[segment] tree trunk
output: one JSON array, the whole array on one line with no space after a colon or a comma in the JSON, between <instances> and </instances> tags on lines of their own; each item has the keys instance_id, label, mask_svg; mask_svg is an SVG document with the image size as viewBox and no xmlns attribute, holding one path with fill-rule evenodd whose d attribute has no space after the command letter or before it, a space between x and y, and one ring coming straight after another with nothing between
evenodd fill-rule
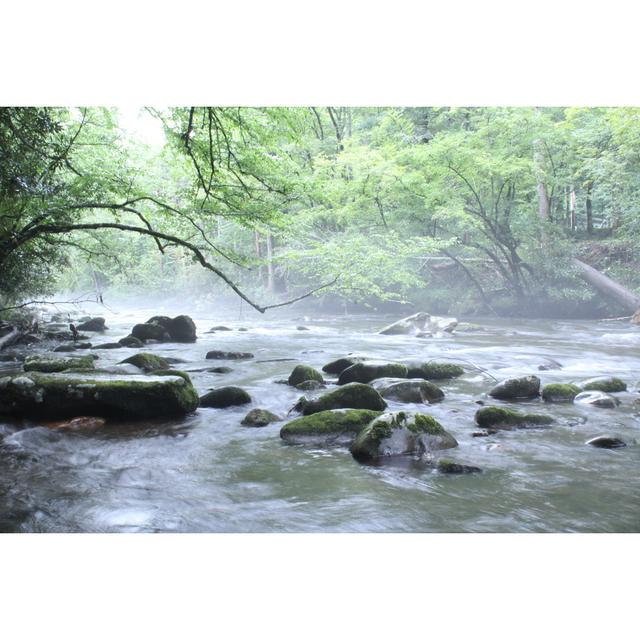
<instances>
[{"instance_id":1,"label":"tree trunk","mask_svg":"<svg viewBox=\"0 0 640 640\"><path fill-rule=\"evenodd\" d=\"M11 331L7 334L0 338L0 350L7 346L11 345L14 342L20 337L21 333L17 327L13 327Z\"/></svg>"},{"instance_id":2,"label":"tree trunk","mask_svg":"<svg viewBox=\"0 0 640 640\"><path fill-rule=\"evenodd\" d=\"M544 222L550 221L549 199L544 181L545 173L545 167L544 156L542 148L542 141L538 139L534 141L534 163L536 174L538 202L538 210L540 219Z\"/></svg>"},{"instance_id":3,"label":"tree trunk","mask_svg":"<svg viewBox=\"0 0 640 640\"><path fill-rule=\"evenodd\" d=\"M586 214L587 234L592 236L593 230L592 204L591 193L592 195L592 184L590 181L587 186L586 197Z\"/></svg>"},{"instance_id":4,"label":"tree trunk","mask_svg":"<svg viewBox=\"0 0 640 640\"><path fill-rule=\"evenodd\" d=\"M269 233L266 238L266 242L267 274L267 288L269 292L274 292L274 271L272 258L273 256L273 246L272 235Z\"/></svg>"},{"instance_id":5,"label":"tree trunk","mask_svg":"<svg viewBox=\"0 0 640 640\"><path fill-rule=\"evenodd\" d=\"M572 231L575 231L577 225L576 212L576 196L574 187L572 184L570 191L570 227Z\"/></svg>"},{"instance_id":6,"label":"tree trunk","mask_svg":"<svg viewBox=\"0 0 640 640\"><path fill-rule=\"evenodd\" d=\"M605 296L619 304L628 311L633 314L636 310L640 309L640 296L636 295L597 270L583 262L574 258L573 262L580 270L580 277Z\"/></svg>"}]
</instances>

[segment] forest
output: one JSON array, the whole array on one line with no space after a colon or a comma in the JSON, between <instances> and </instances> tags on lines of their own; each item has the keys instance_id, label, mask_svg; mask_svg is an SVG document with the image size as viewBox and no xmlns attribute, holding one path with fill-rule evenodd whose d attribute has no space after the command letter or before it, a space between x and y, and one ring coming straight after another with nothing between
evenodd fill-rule
<instances>
[{"instance_id":1,"label":"forest","mask_svg":"<svg viewBox=\"0 0 640 640\"><path fill-rule=\"evenodd\" d=\"M188 107L140 110L140 116L160 132L152 143L130 135L117 108L4 108L0 109L0 306L5 314L31 300L52 300L57 292L105 300L149 294L214 300L239 296L258 312L304 296L323 310L368 311L411 309L453 314L537 317L630 317L640 303L640 110L636 108L256 107ZM590 267L614 281L599 287L585 271Z\"/></svg>"}]
</instances>

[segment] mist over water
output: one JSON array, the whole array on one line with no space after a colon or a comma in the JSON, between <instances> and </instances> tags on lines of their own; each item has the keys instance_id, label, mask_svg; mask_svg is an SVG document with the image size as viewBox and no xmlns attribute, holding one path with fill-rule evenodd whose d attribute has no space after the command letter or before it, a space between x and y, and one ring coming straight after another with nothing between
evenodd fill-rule
<instances>
[{"instance_id":1,"label":"mist over water","mask_svg":"<svg viewBox=\"0 0 640 640\"><path fill-rule=\"evenodd\" d=\"M26 426L0 421L0 528L5 531L112 532L148 531L268 532L598 531L619 532L640 531L640 405L636 404L640 379L640 331L622 322L472 319L480 328L432 339L378 335L374 332L402 315L319 315L300 305L261 315L238 304L222 309L190 302L165 307L150 302L148 307L112 306L110 312L84 305L87 313L106 316L109 331L89 337L93 344L112 342L127 335L133 325L153 315L187 313L197 322L198 340L195 344L150 344L143 350L186 361L173 366L188 372L200 394L216 386L239 385L251 393L253 404L227 409L204 408L185 418L139 423L108 423L103 430L89 434L54 431L32 421ZM450 360L462 364L467 372L459 379L437 382L447 395L442 403L429 406L389 402L390 410L419 409L434 416L460 443L446 457L482 468L485 473L453 477L422 469L391 466L371 467L357 464L346 449L325 449L284 445L278 434L283 421L263 428L245 428L239 423L251 407L263 407L283 417L303 393L276 381L286 377L298 362L318 367L348 352L392 360ZM617 394L623 404L613 410L530 401L518 405L556 417L552 428L515 430L481 438L472 438L476 405L499 379L531 373L538 375L543 383L579 381L596 375L617 375L627 382L629 392ZM630 446L617 450L602 450L584 445L587 439L604 433L620 436ZM211 349L253 352L253 360L227 362L204 360ZM140 350L98 350L98 366L115 364ZM561 370L537 371L550 358L563 364ZM231 367L232 373L218 374L203 371L219 364ZM204 333L219 323L234 330ZM15 363L0 363L0 372L15 369ZM48 351L52 347L36 346L29 351Z\"/></svg>"}]
</instances>

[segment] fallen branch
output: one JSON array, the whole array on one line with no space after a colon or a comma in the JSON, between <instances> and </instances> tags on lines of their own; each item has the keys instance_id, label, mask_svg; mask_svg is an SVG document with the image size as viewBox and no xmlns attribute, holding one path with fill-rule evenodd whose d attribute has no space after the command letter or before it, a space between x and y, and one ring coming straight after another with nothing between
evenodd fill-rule
<instances>
[{"instance_id":1,"label":"fallen branch","mask_svg":"<svg viewBox=\"0 0 640 640\"><path fill-rule=\"evenodd\" d=\"M640 307L640 297L635 294L597 270L578 259L574 258L573 261L574 265L578 267L580 271L579 276L601 293L610 299L616 302L632 314L636 312Z\"/></svg>"},{"instance_id":2,"label":"fallen branch","mask_svg":"<svg viewBox=\"0 0 640 640\"><path fill-rule=\"evenodd\" d=\"M21 334L20 330L15 326L10 333L0 338L0 350L10 345L18 339Z\"/></svg>"}]
</instances>

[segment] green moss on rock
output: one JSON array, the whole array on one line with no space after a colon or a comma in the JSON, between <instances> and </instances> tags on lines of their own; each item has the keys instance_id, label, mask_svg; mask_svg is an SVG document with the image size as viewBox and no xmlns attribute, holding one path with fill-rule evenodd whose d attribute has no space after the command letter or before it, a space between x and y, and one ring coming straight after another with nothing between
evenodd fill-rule
<instances>
[{"instance_id":1,"label":"green moss on rock","mask_svg":"<svg viewBox=\"0 0 640 640\"><path fill-rule=\"evenodd\" d=\"M288 384L292 386L296 386L308 381L316 381L320 383L324 383L324 379L320 372L308 365L300 364L295 367L288 378Z\"/></svg>"},{"instance_id":2,"label":"green moss on rock","mask_svg":"<svg viewBox=\"0 0 640 640\"><path fill-rule=\"evenodd\" d=\"M219 408L225 408L250 403L252 400L249 394L242 388L234 386L228 386L215 389L209 392L200 398L200 406L204 407Z\"/></svg>"},{"instance_id":3,"label":"green moss on rock","mask_svg":"<svg viewBox=\"0 0 640 640\"><path fill-rule=\"evenodd\" d=\"M444 393L438 386L424 379L407 379L381 378L371 382L371 386L377 390L383 398L408 403L434 403L439 402L444 399Z\"/></svg>"},{"instance_id":4,"label":"green moss on rock","mask_svg":"<svg viewBox=\"0 0 640 640\"><path fill-rule=\"evenodd\" d=\"M153 375L160 376L178 376L182 378L191 385L192 381L188 373L183 371L170 369L162 369L153 371Z\"/></svg>"},{"instance_id":5,"label":"green moss on rock","mask_svg":"<svg viewBox=\"0 0 640 640\"><path fill-rule=\"evenodd\" d=\"M198 397L194 388L181 377L175 376L112 375L87 372L73 374L66 373L30 373L0 378L0 413L20 417L66 418L81 415L135 419L182 415L194 411L198 405Z\"/></svg>"},{"instance_id":6,"label":"green moss on rock","mask_svg":"<svg viewBox=\"0 0 640 640\"><path fill-rule=\"evenodd\" d=\"M381 411L385 409L387 404L377 391L368 385L359 383L351 383L333 390L314 400L305 402L300 408L304 415L309 415L323 411L342 408L365 409L376 411Z\"/></svg>"},{"instance_id":7,"label":"green moss on rock","mask_svg":"<svg viewBox=\"0 0 640 640\"><path fill-rule=\"evenodd\" d=\"M481 473L482 469L478 467L461 464L449 459L440 459L437 464L437 471L444 474L454 475L476 473Z\"/></svg>"},{"instance_id":8,"label":"green moss on rock","mask_svg":"<svg viewBox=\"0 0 640 640\"><path fill-rule=\"evenodd\" d=\"M364 357L354 356L347 356L328 363L321 368L326 373L334 375L338 375L347 368L366 359Z\"/></svg>"},{"instance_id":9,"label":"green moss on rock","mask_svg":"<svg viewBox=\"0 0 640 640\"><path fill-rule=\"evenodd\" d=\"M431 416L415 412L390 412L383 414L362 429L354 441L350 449L354 458L361 462L367 462L390 456L423 456L433 451L455 447L459 445L454 437L444 429L440 423Z\"/></svg>"},{"instance_id":10,"label":"green moss on rock","mask_svg":"<svg viewBox=\"0 0 640 640\"><path fill-rule=\"evenodd\" d=\"M78 370L91 370L95 368L93 356L89 355L76 357L60 358L35 355L26 357L24 364L24 371L31 372L54 373L71 369Z\"/></svg>"},{"instance_id":11,"label":"green moss on rock","mask_svg":"<svg viewBox=\"0 0 640 640\"><path fill-rule=\"evenodd\" d=\"M170 365L169 361L162 357L149 353L138 353L120 362L120 364L131 364L141 369L146 372L151 372L169 369Z\"/></svg>"},{"instance_id":12,"label":"green moss on rock","mask_svg":"<svg viewBox=\"0 0 640 640\"><path fill-rule=\"evenodd\" d=\"M427 380L451 379L460 376L464 374L464 370L461 366L451 363L435 362L431 362L412 363L408 365L408 369L407 378L421 378Z\"/></svg>"},{"instance_id":13,"label":"green moss on rock","mask_svg":"<svg viewBox=\"0 0 640 640\"><path fill-rule=\"evenodd\" d=\"M530 375L517 378L512 378L502 381L489 392L489 395L497 399L506 400L528 399L538 397L540 392L540 379L534 375Z\"/></svg>"},{"instance_id":14,"label":"green moss on rock","mask_svg":"<svg viewBox=\"0 0 640 640\"><path fill-rule=\"evenodd\" d=\"M375 379L387 377L396 378L407 378L407 366L401 363L385 362L375 362L367 361L356 363L345 369L340 374L338 380L338 385L344 385L353 382L364 383L368 383Z\"/></svg>"},{"instance_id":15,"label":"green moss on rock","mask_svg":"<svg viewBox=\"0 0 640 640\"><path fill-rule=\"evenodd\" d=\"M339 444L343 445L350 444L361 429L381 414L382 412L357 409L339 409L320 412L293 420L285 424L280 431L280 437L289 444L311 444L319 446L330 444Z\"/></svg>"},{"instance_id":16,"label":"green moss on rock","mask_svg":"<svg viewBox=\"0 0 640 640\"><path fill-rule=\"evenodd\" d=\"M253 427L263 427L273 422L277 422L281 420L279 416L265 409L255 408L248 412L241 422L241 425Z\"/></svg>"},{"instance_id":17,"label":"green moss on rock","mask_svg":"<svg viewBox=\"0 0 640 640\"><path fill-rule=\"evenodd\" d=\"M606 393L619 392L627 391L627 384L619 378L615 377L597 377L584 381L581 385L582 390L587 391L601 391Z\"/></svg>"},{"instance_id":18,"label":"green moss on rock","mask_svg":"<svg viewBox=\"0 0 640 640\"><path fill-rule=\"evenodd\" d=\"M580 392L580 388L574 384L552 383L544 386L542 390L542 397L545 402L572 402L576 395Z\"/></svg>"},{"instance_id":19,"label":"green moss on rock","mask_svg":"<svg viewBox=\"0 0 640 640\"><path fill-rule=\"evenodd\" d=\"M479 409L475 415L475 421L481 427L486 428L501 429L513 427L523 427L537 425L547 425L553 423L553 418L544 414L524 413L515 410L502 407L492 406Z\"/></svg>"}]
</instances>

